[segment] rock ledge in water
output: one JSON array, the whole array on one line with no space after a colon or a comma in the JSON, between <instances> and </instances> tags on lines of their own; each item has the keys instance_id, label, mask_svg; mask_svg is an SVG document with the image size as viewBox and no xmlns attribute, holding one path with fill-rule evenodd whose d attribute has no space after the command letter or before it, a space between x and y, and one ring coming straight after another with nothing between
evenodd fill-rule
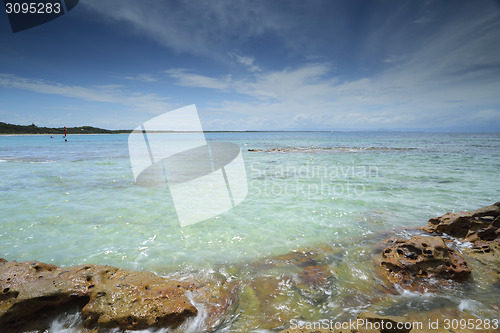
<instances>
[{"instance_id":1,"label":"rock ledge in water","mask_svg":"<svg viewBox=\"0 0 500 333\"><path fill-rule=\"evenodd\" d=\"M450 212L435 218L431 218L428 222L428 226L422 228L422 230L432 233L444 234L460 238L466 238L473 241L478 238L490 236L490 238L497 238L499 234L493 235L494 231L498 229L500 222L498 218L500 215L500 202L498 202L493 205L481 208L473 212L466 211L458 212ZM493 227L493 224L496 224L492 234L487 232L488 228ZM498 221L495 223L495 218Z\"/></svg>"},{"instance_id":2,"label":"rock ledge in water","mask_svg":"<svg viewBox=\"0 0 500 333\"><path fill-rule=\"evenodd\" d=\"M463 249L466 254L478 260L500 275L500 201L490 206L484 207L472 212L451 212L435 218L430 219L427 226L421 229L431 233L443 234L443 233L472 243L471 249Z\"/></svg>"},{"instance_id":3,"label":"rock ledge in water","mask_svg":"<svg viewBox=\"0 0 500 333\"><path fill-rule=\"evenodd\" d=\"M466 281L469 277L471 273L463 257L458 253L447 246L442 238L438 236L433 237L419 236L414 236L409 240L405 240L394 238L389 238L386 242L388 245L375 259L381 269L382 274L393 284L400 284L402 287L414 290L425 290L432 286L428 283L433 279L444 283L450 280L461 282Z\"/></svg>"},{"instance_id":4,"label":"rock ledge in water","mask_svg":"<svg viewBox=\"0 0 500 333\"><path fill-rule=\"evenodd\" d=\"M99 327L129 329L144 329L150 327L176 327L197 314L198 310L186 295L187 290L192 300L209 311L203 316L204 324L207 328L219 325L235 299L235 286L224 283L189 281L176 281L160 277L150 272L136 272L109 266L93 265L74 266L66 269L53 265L32 261L18 263L0 259L0 327L14 327L24 322L39 311L47 308L60 306L65 307L70 303L77 300L87 302L82 311L85 327Z\"/></svg>"}]
</instances>

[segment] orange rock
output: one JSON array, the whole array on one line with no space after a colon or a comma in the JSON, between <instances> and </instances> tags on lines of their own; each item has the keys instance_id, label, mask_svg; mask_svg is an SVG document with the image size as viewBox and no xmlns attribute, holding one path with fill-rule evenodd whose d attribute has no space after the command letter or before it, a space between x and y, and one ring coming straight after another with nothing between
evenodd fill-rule
<instances>
[{"instance_id":1,"label":"orange rock","mask_svg":"<svg viewBox=\"0 0 500 333\"><path fill-rule=\"evenodd\" d=\"M451 236L462 238L471 237L480 230L488 227L493 224L493 220L499 216L500 216L500 202L498 202L493 205L481 208L473 212L469 212L465 211L461 212L450 212L438 217L429 219L428 226L422 228L422 230L433 233L438 233L440 234L445 233Z\"/></svg>"},{"instance_id":2,"label":"orange rock","mask_svg":"<svg viewBox=\"0 0 500 333\"><path fill-rule=\"evenodd\" d=\"M498 275L496 276L500 279L500 201L492 205L481 208L473 212L468 212L448 213L442 216L430 219L428 226L421 228L427 232L440 233L445 233L451 236L464 239L472 243L472 247L464 249L465 254L476 259Z\"/></svg>"},{"instance_id":3,"label":"orange rock","mask_svg":"<svg viewBox=\"0 0 500 333\"><path fill-rule=\"evenodd\" d=\"M429 283L431 278L436 279L442 283L446 283L450 280L462 282L467 280L471 273L465 261L461 255L455 251L447 247L443 239L438 236L433 237L419 236L415 236L408 240L404 240L395 238L391 238L386 241L388 245L375 259L382 269L381 271L390 282L394 283L413 290L423 290L434 287Z\"/></svg>"},{"instance_id":4,"label":"orange rock","mask_svg":"<svg viewBox=\"0 0 500 333\"><path fill-rule=\"evenodd\" d=\"M89 303L81 310L86 326L92 327L96 324L100 327L119 327L123 329L143 329L154 326L161 327L174 327L182 323L185 319L197 315L197 310L185 295L185 290L179 287L177 282L164 279L149 272L135 272L118 269L111 273L91 290Z\"/></svg>"},{"instance_id":5,"label":"orange rock","mask_svg":"<svg viewBox=\"0 0 500 333\"><path fill-rule=\"evenodd\" d=\"M108 266L94 265L86 265L64 268L34 261L18 263L0 259L0 327L4 328L15 327L23 324L39 311L60 306L65 309L71 302L80 301L85 326L89 328L106 328L117 327L121 329L144 329L150 327L177 327L189 318L197 315L198 310L193 303L200 305L206 313L201 318L203 327L214 329L222 323L235 305L238 286L234 283L228 283L224 281L178 281L161 277L149 272L136 272Z\"/></svg>"}]
</instances>

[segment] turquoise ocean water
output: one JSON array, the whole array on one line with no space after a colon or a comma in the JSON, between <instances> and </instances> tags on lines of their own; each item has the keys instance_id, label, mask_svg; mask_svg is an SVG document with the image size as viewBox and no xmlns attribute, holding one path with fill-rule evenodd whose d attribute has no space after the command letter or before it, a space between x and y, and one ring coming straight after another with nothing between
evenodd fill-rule
<instances>
[{"instance_id":1,"label":"turquoise ocean water","mask_svg":"<svg viewBox=\"0 0 500 333\"><path fill-rule=\"evenodd\" d=\"M168 189L143 188L135 185L129 159L126 134L102 135L71 135L67 143L59 136L53 139L48 136L0 136L0 256L10 260L37 260L62 266L90 263L153 271L161 274L181 270L210 270L221 265L244 263L306 247L331 243L356 253L352 262L370 257L364 251L366 244L383 240L389 233L405 235L404 229L424 226L428 219L450 211L471 210L494 203L500 199L500 134L452 134L385 132L248 132L243 133L206 133L207 140L233 142L241 147L246 167L249 193L246 199L232 210L203 222L180 228ZM475 304L486 303L480 312L488 308L486 289L483 296L476 292ZM470 295L457 294L457 306L469 299ZM352 275L352 283L362 280L362 273Z\"/></svg>"}]
</instances>

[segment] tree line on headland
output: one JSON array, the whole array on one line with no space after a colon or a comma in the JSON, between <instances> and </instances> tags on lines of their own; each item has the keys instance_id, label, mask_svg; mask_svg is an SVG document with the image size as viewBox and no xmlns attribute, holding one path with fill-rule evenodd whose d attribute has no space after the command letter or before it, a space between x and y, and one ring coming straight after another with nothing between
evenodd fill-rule
<instances>
[{"instance_id":1,"label":"tree line on headland","mask_svg":"<svg viewBox=\"0 0 500 333\"><path fill-rule=\"evenodd\" d=\"M0 122L0 134L64 134L64 127L55 128L43 127L39 127L34 124L28 125L18 125ZM68 135L73 134L105 134L128 133L132 131L128 130L110 130L89 126L82 126L78 127L70 127L66 128L66 132Z\"/></svg>"}]
</instances>

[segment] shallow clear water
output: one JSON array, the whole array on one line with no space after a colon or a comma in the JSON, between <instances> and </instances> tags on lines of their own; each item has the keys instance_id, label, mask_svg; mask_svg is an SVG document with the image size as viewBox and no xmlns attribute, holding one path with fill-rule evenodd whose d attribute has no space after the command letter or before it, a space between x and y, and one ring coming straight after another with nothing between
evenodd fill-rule
<instances>
[{"instance_id":1,"label":"shallow clear water","mask_svg":"<svg viewBox=\"0 0 500 333\"><path fill-rule=\"evenodd\" d=\"M34 259L63 266L90 263L153 271L163 274L184 269L210 270L221 265L237 265L304 247L333 244L353 254L343 263L370 261L371 254L363 252L369 244L375 244L391 233L404 233L403 229L423 226L430 217L439 216L449 211L472 210L497 202L500 196L500 134L450 134L371 132L261 132L257 133L206 133L208 140L232 142L241 146L246 166L249 190L247 198L232 210L203 222L181 228L168 190L143 188L135 185L128 154L127 135L70 135L68 143L59 137L52 139L47 136L0 136L0 257L20 261ZM346 284L363 284L363 279L346 272ZM331 316L342 314L332 310ZM291 148L279 151L265 150Z\"/></svg>"}]
</instances>

